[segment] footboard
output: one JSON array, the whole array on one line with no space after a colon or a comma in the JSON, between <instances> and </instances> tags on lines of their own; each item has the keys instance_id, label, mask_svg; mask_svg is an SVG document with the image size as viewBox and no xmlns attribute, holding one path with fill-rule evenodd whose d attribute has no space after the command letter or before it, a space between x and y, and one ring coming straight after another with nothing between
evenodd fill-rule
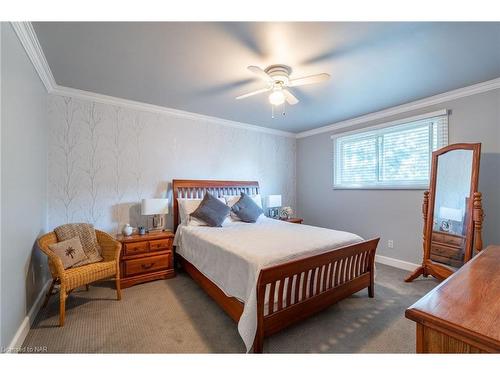
<instances>
[{"instance_id":1,"label":"footboard","mask_svg":"<svg viewBox=\"0 0 500 375\"><path fill-rule=\"evenodd\" d=\"M333 304L367 287L370 298L374 296L374 258L379 239L377 238L317 255L262 269L260 273L257 285L257 303L258 325L254 345L254 352L262 352L264 338Z\"/></svg>"}]
</instances>

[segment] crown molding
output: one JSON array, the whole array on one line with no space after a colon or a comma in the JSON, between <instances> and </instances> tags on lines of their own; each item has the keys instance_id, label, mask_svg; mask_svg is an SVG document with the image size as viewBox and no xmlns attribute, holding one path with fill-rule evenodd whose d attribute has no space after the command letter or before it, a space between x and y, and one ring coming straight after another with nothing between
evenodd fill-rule
<instances>
[{"instance_id":1,"label":"crown molding","mask_svg":"<svg viewBox=\"0 0 500 375\"><path fill-rule=\"evenodd\" d=\"M32 63L46 89L49 94L56 85L56 83L49 66L42 49L32 25L31 22L11 22L11 24Z\"/></svg>"},{"instance_id":2,"label":"crown molding","mask_svg":"<svg viewBox=\"0 0 500 375\"><path fill-rule=\"evenodd\" d=\"M500 78L491 80L454 90L408 103L354 118L298 133L296 133L296 138L304 138L314 135L350 127L372 121L382 119L399 114L405 113L411 111L420 109L457 99L497 89L500 89Z\"/></svg>"},{"instance_id":3,"label":"crown molding","mask_svg":"<svg viewBox=\"0 0 500 375\"><path fill-rule=\"evenodd\" d=\"M500 77L498 78L411 102L354 118L298 133L294 133L260 126L171 108L110 96L58 85L55 80L46 59L31 22L10 22L34 66L48 93L58 95L65 96L133 109L141 111L165 114L181 118L217 124L242 129L293 138L303 138L322 133L333 131L400 114L457 99L493 90L500 89Z\"/></svg>"},{"instance_id":4,"label":"crown molding","mask_svg":"<svg viewBox=\"0 0 500 375\"><path fill-rule=\"evenodd\" d=\"M56 85L50 92L51 94L63 96L105 104L127 108L134 110L161 114L208 123L229 126L235 128L253 131L292 138L295 138L296 134L289 132L231 120L185 111L146 103L105 95L83 90Z\"/></svg>"}]
</instances>

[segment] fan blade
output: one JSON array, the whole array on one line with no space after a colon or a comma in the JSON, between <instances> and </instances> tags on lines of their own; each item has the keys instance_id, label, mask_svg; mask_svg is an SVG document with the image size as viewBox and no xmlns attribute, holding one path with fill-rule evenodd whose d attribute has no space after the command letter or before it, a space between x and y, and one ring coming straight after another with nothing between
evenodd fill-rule
<instances>
[{"instance_id":1,"label":"fan blade","mask_svg":"<svg viewBox=\"0 0 500 375\"><path fill-rule=\"evenodd\" d=\"M257 66L248 66L247 69L251 71L253 73L259 76L261 79L270 84L274 82L273 81L272 77L267 74L264 70Z\"/></svg>"},{"instance_id":2,"label":"fan blade","mask_svg":"<svg viewBox=\"0 0 500 375\"><path fill-rule=\"evenodd\" d=\"M326 73L323 73L319 74L303 77L290 80L289 84L286 86L293 87L310 84L317 83L328 80L330 77L330 75Z\"/></svg>"},{"instance_id":3,"label":"fan blade","mask_svg":"<svg viewBox=\"0 0 500 375\"><path fill-rule=\"evenodd\" d=\"M270 88L265 88L258 90L245 94L241 95L235 98L237 99L237 100L246 98L252 96L269 91L272 89Z\"/></svg>"},{"instance_id":4,"label":"fan blade","mask_svg":"<svg viewBox=\"0 0 500 375\"><path fill-rule=\"evenodd\" d=\"M297 104L299 101L289 90L283 89L282 91L288 104L293 105Z\"/></svg>"}]
</instances>

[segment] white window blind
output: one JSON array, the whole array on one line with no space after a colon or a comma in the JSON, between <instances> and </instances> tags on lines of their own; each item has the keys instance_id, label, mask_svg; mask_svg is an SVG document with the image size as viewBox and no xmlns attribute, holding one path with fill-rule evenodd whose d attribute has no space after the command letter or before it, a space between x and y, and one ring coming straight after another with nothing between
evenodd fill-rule
<instances>
[{"instance_id":1,"label":"white window blind","mask_svg":"<svg viewBox=\"0 0 500 375\"><path fill-rule=\"evenodd\" d=\"M428 188L432 152L448 144L448 113L444 110L434 113L415 117L404 120L354 132L340 134L332 137L334 142L334 188L345 189L363 189L384 188L391 189Z\"/></svg>"}]
</instances>

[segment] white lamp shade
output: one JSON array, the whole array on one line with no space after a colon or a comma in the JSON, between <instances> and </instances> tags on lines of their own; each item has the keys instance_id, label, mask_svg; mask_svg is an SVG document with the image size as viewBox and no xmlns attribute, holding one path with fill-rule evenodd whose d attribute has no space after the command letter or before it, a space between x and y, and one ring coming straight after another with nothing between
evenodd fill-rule
<instances>
[{"instance_id":1,"label":"white lamp shade","mask_svg":"<svg viewBox=\"0 0 500 375\"><path fill-rule=\"evenodd\" d=\"M451 220L459 222L461 222L463 217L461 209L452 208L441 206L439 211L439 215L442 219Z\"/></svg>"},{"instance_id":2,"label":"white lamp shade","mask_svg":"<svg viewBox=\"0 0 500 375\"><path fill-rule=\"evenodd\" d=\"M282 196L280 195L268 195L266 198L266 205L268 208L277 207L281 207L282 203Z\"/></svg>"},{"instance_id":3,"label":"white lamp shade","mask_svg":"<svg viewBox=\"0 0 500 375\"><path fill-rule=\"evenodd\" d=\"M141 214L144 215L168 214L168 199L164 198L160 199L142 199L141 206Z\"/></svg>"}]
</instances>

